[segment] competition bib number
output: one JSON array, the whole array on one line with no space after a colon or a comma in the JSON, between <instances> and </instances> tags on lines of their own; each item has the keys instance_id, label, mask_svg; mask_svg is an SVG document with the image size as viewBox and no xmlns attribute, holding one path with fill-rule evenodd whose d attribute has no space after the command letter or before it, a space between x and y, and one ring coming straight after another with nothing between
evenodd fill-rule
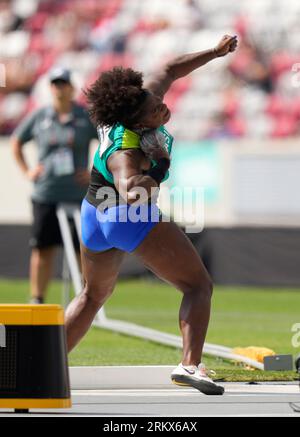
<instances>
[{"instance_id":1,"label":"competition bib number","mask_svg":"<svg viewBox=\"0 0 300 437\"><path fill-rule=\"evenodd\" d=\"M72 149L66 148L62 148L57 150L54 154L53 159L53 171L56 176L63 176L67 175L74 174L75 169L74 166L74 160L73 153Z\"/></svg>"}]
</instances>

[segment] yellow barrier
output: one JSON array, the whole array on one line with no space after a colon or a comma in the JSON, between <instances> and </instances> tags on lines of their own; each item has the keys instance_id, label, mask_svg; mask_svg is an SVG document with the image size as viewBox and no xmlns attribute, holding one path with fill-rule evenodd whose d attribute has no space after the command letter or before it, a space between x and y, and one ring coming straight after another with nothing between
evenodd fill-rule
<instances>
[{"instance_id":1,"label":"yellow barrier","mask_svg":"<svg viewBox=\"0 0 300 437\"><path fill-rule=\"evenodd\" d=\"M10 408L27 411L31 408L71 408L69 376L63 309L57 305L0 305L0 408Z\"/></svg>"}]
</instances>

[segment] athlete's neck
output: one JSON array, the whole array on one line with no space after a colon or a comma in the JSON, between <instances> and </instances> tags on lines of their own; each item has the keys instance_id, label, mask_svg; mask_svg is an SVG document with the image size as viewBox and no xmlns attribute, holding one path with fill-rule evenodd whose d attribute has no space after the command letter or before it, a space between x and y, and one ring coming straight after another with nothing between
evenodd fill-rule
<instances>
[{"instance_id":1,"label":"athlete's neck","mask_svg":"<svg viewBox=\"0 0 300 437\"><path fill-rule=\"evenodd\" d=\"M72 111L73 102L68 100L66 101L55 101L54 104L54 108L58 115L68 114L69 113Z\"/></svg>"}]
</instances>

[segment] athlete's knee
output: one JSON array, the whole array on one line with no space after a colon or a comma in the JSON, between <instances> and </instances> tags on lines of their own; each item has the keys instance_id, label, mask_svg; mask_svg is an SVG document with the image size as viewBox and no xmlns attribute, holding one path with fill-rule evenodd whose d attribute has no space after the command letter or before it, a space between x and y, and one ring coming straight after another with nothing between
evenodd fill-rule
<instances>
[{"instance_id":1,"label":"athlete's knee","mask_svg":"<svg viewBox=\"0 0 300 437\"><path fill-rule=\"evenodd\" d=\"M203 274L198 277L197 276L182 284L180 288L185 295L190 295L198 297L204 299L210 300L212 296L213 292L213 283L209 275L208 274L203 277Z\"/></svg>"},{"instance_id":2,"label":"athlete's knee","mask_svg":"<svg viewBox=\"0 0 300 437\"><path fill-rule=\"evenodd\" d=\"M96 285L86 283L82 292L83 297L90 303L99 306L103 305L104 303L111 295L113 293L114 287L113 285L103 285L99 286L98 284Z\"/></svg>"}]
</instances>

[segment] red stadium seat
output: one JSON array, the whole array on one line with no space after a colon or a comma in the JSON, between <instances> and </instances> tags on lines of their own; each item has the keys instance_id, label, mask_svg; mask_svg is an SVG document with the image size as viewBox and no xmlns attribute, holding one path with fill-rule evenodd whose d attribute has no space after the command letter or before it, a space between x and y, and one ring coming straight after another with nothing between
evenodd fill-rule
<instances>
[{"instance_id":1,"label":"red stadium seat","mask_svg":"<svg viewBox=\"0 0 300 437\"><path fill-rule=\"evenodd\" d=\"M295 61L294 57L289 53L287 52L280 52L282 53L277 53L272 56L271 62L270 67L271 65L271 72L275 80L276 79L280 76L280 75L286 71L290 71Z\"/></svg>"},{"instance_id":2,"label":"red stadium seat","mask_svg":"<svg viewBox=\"0 0 300 437\"><path fill-rule=\"evenodd\" d=\"M300 51L296 29L289 33L288 21L272 15L272 23L277 23L276 33L270 35L270 25L263 2L252 2L241 8L217 8L211 1L201 4L201 25L195 29L189 22L185 26L180 22L184 2L168 1L172 7L166 10L165 1L145 2L134 1L116 0L41 0L19 27L30 35L30 44L21 62L25 62L27 54L31 64L36 65L32 84L56 63L65 59L83 78L87 87L101 72L117 65L135 68L146 73L158 70L160 65L177 53L201 50L218 37L223 24L231 22L240 39L240 49L234 55L205 67L196 74L175 82L164 100L176 115L177 124L185 124L199 113L202 120L214 120L220 113L224 114L233 136L266 135L268 120L274 121L273 136L294 135L296 122L300 122L300 97L289 91L288 81L292 66L300 61L296 54ZM83 52L95 54L94 72L89 66L76 65L76 55ZM263 121L255 133L254 121L256 112L262 115ZM75 26L69 30L67 21L70 14L75 17ZM97 29L104 34L103 44L97 45ZM66 40L62 37L50 38L57 27L59 35L66 35ZM284 7L292 18L293 7L286 3ZM279 43L277 39L282 33L281 50L275 49ZM24 92L30 102L30 85ZM82 94L79 99L85 102ZM107 36L105 22L109 32Z\"/></svg>"},{"instance_id":3,"label":"red stadium seat","mask_svg":"<svg viewBox=\"0 0 300 437\"><path fill-rule=\"evenodd\" d=\"M278 95L274 94L269 97L266 107L266 113L273 117L280 117L286 113L287 113L289 106L287 101L282 97Z\"/></svg>"},{"instance_id":4,"label":"red stadium seat","mask_svg":"<svg viewBox=\"0 0 300 437\"><path fill-rule=\"evenodd\" d=\"M286 115L282 115L274 122L274 126L272 131L271 136L275 138L284 138L296 135L296 134L298 130L298 121L294 118L292 116Z\"/></svg>"},{"instance_id":5,"label":"red stadium seat","mask_svg":"<svg viewBox=\"0 0 300 437\"><path fill-rule=\"evenodd\" d=\"M229 120L228 121L226 124L228 130L232 136L237 137L242 137L245 135L246 131L246 121L241 118L236 117Z\"/></svg>"}]
</instances>

